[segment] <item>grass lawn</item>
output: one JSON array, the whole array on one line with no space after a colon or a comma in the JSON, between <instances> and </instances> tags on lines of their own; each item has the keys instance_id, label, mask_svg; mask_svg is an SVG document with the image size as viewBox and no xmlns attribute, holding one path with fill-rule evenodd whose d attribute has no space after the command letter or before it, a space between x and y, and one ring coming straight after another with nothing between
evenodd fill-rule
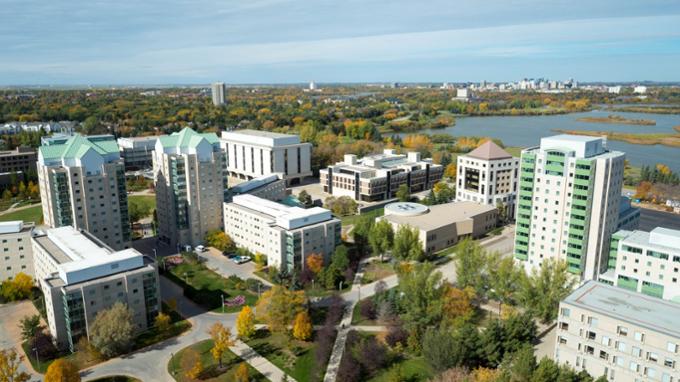
<instances>
[{"instance_id":1,"label":"grass lawn","mask_svg":"<svg viewBox=\"0 0 680 382\"><path fill-rule=\"evenodd\" d=\"M7 221L20 220L28 222L34 222L37 224L41 224L43 219L42 208L41 204L37 204L37 205L21 210L11 212L0 215L0 221Z\"/></svg>"},{"instance_id":2,"label":"grass lawn","mask_svg":"<svg viewBox=\"0 0 680 382\"><path fill-rule=\"evenodd\" d=\"M361 281L362 284L367 284L390 276L395 274L392 264L388 263L373 262L364 268L364 274Z\"/></svg>"},{"instance_id":3,"label":"grass lawn","mask_svg":"<svg viewBox=\"0 0 680 382\"><path fill-rule=\"evenodd\" d=\"M155 195L128 195L128 205L134 204L138 206L141 211L149 211L150 215L156 207L156 199Z\"/></svg>"},{"instance_id":4,"label":"grass lawn","mask_svg":"<svg viewBox=\"0 0 680 382\"><path fill-rule=\"evenodd\" d=\"M361 315L360 310L360 303L357 303L354 308L353 311L351 324L353 325L372 326L376 326L381 324L375 320L368 319ZM360 300L363 301L364 299Z\"/></svg>"},{"instance_id":5,"label":"grass lawn","mask_svg":"<svg viewBox=\"0 0 680 382\"><path fill-rule=\"evenodd\" d=\"M224 278L208 268L203 264L184 256L184 263L171 267L168 272L164 273L167 277L179 285L184 289L184 295L205 308L217 312L222 312L222 295L226 299L230 299L242 294L246 299L245 305L254 305L257 300L257 293L247 290L245 281L235 278ZM224 313L232 313L240 311L242 307L237 305L236 307L225 307Z\"/></svg>"},{"instance_id":6,"label":"grass lawn","mask_svg":"<svg viewBox=\"0 0 680 382\"><path fill-rule=\"evenodd\" d=\"M394 368L399 367L401 368L401 381L424 381L428 380L434 376L434 373L426 362L423 357L406 357L393 363L388 367L377 372L377 374L367 381L374 382L387 382L392 381L391 377Z\"/></svg>"},{"instance_id":7,"label":"grass lawn","mask_svg":"<svg viewBox=\"0 0 680 382\"><path fill-rule=\"evenodd\" d=\"M503 149L513 156L519 158L521 155L521 151L524 149L521 147L514 147L510 146L512 147L505 147L505 149Z\"/></svg>"},{"instance_id":8,"label":"grass lawn","mask_svg":"<svg viewBox=\"0 0 680 382\"><path fill-rule=\"evenodd\" d=\"M224 353L222 361L223 365L222 369L219 369L218 362L214 360L210 351L213 345L213 340L204 340L183 349L172 357L168 365L168 372L173 375L175 380L181 382L188 382L193 380L186 377L185 373L193 366L190 360L187 356L187 352L190 348L197 352L203 365L203 371L198 380L216 382L220 381L227 382L236 381L235 374L240 363L244 361L234 353L228 350ZM253 382L267 381L267 378L249 365L249 380Z\"/></svg>"},{"instance_id":9,"label":"grass lawn","mask_svg":"<svg viewBox=\"0 0 680 382\"><path fill-rule=\"evenodd\" d=\"M138 379L132 377L124 376L109 376L111 377L106 377L97 379L92 381L93 382L143 382Z\"/></svg>"},{"instance_id":10,"label":"grass lawn","mask_svg":"<svg viewBox=\"0 0 680 382\"><path fill-rule=\"evenodd\" d=\"M340 218L342 225L352 225L356 223L360 217L365 216L369 216L373 218L376 218L380 216L384 215L384 208L378 208L362 214L358 214L346 216Z\"/></svg>"},{"instance_id":11,"label":"grass lawn","mask_svg":"<svg viewBox=\"0 0 680 382\"><path fill-rule=\"evenodd\" d=\"M319 376L313 374L319 370L322 378L325 365L319 367L315 364L314 343L301 341L289 338L286 334L276 333L271 333L267 330L259 330L254 338L245 342L250 346L259 354L267 359L299 382L319 381Z\"/></svg>"}]
</instances>

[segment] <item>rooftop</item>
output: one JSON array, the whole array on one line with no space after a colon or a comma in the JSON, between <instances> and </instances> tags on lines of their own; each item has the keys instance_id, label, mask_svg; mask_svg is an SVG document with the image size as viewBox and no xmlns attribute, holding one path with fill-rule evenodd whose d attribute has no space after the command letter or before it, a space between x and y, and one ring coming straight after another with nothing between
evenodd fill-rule
<instances>
[{"instance_id":1,"label":"rooftop","mask_svg":"<svg viewBox=\"0 0 680 382\"><path fill-rule=\"evenodd\" d=\"M103 156L107 157L115 155L119 160L119 149L115 138L111 135L84 136L77 134L67 138L60 140L54 140L51 144L39 146L39 152L43 160L66 159L72 159L81 158L91 151L93 151Z\"/></svg>"},{"instance_id":2,"label":"rooftop","mask_svg":"<svg viewBox=\"0 0 680 382\"><path fill-rule=\"evenodd\" d=\"M25 223L22 221L7 221L5 222L0 222L0 234L5 234L18 233L24 231L30 231L34 227L34 223Z\"/></svg>"},{"instance_id":3,"label":"rooftop","mask_svg":"<svg viewBox=\"0 0 680 382\"><path fill-rule=\"evenodd\" d=\"M423 213L418 215L406 216L401 215L387 214L389 210L386 207L386 214L384 218L394 223L401 224L407 224L422 230L429 231L446 225L453 224L467 220L473 217L496 209L494 206L484 205L467 201L461 201L429 206L429 212Z\"/></svg>"},{"instance_id":4,"label":"rooftop","mask_svg":"<svg viewBox=\"0 0 680 382\"><path fill-rule=\"evenodd\" d=\"M479 159L488 160L509 159L513 156L499 146L493 141L489 140L478 147L474 150L469 153L463 156L467 156Z\"/></svg>"},{"instance_id":5,"label":"rooftop","mask_svg":"<svg viewBox=\"0 0 680 382\"><path fill-rule=\"evenodd\" d=\"M242 135L253 136L273 138L279 138L294 137L295 135L259 130L247 129L241 129L243 130L238 130L222 133L237 134Z\"/></svg>"},{"instance_id":6,"label":"rooftop","mask_svg":"<svg viewBox=\"0 0 680 382\"><path fill-rule=\"evenodd\" d=\"M274 224L285 229L293 229L333 219L329 210L319 207L314 207L307 209L299 207L292 207L248 194L234 196L232 203L249 209L271 219L270 224Z\"/></svg>"},{"instance_id":7,"label":"rooftop","mask_svg":"<svg viewBox=\"0 0 680 382\"><path fill-rule=\"evenodd\" d=\"M300 139L298 135L285 134L267 131L247 129L243 129L241 130L228 131L222 132L221 138L226 141L243 143L250 145L256 145L270 147L278 146L295 145L300 144Z\"/></svg>"},{"instance_id":8,"label":"rooftop","mask_svg":"<svg viewBox=\"0 0 680 382\"><path fill-rule=\"evenodd\" d=\"M619 236L624 236L624 241L629 244L648 247L675 252L680 252L680 231L659 227L658 227L649 232L639 230L629 231L618 231Z\"/></svg>"},{"instance_id":9,"label":"rooftop","mask_svg":"<svg viewBox=\"0 0 680 382\"><path fill-rule=\"evenodd\" d=\"M219 143L218 136L214 133L199 133L188 127L186 127L179 132L176 132L169 135L156 137L164 148L173 148L177 147L182 148L195 148L204 140L211 144Z\"/></svg>"},{"instance_id":10,"label":"rooftop","mask_svg":"<svg viewBox=\"0 0 680 382\"><path fill-rule=\"evenodd\" d=\"M564 303L601 314L622 322L628 323L671 336L675 338L680 338L680 328L677 324L677 317L680 317L680 304L666 301L621 288L594 281L587 281L563 300Z\"/></svg>"}]
</instances>

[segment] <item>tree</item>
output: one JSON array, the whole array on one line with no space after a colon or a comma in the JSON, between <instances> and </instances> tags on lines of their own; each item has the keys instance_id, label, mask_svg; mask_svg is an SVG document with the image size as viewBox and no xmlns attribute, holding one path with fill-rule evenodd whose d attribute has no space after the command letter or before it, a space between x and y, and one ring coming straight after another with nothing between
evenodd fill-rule
<instances>
[{"instance_id":1,"label":"tree","mask_svg":"<svg viewBox=\"0 0 680 382\"><path fill-rule=\"evenodd\" d=\"M548 382L557 381L559 376L560 372L558 365L553 361L546 357L544 357L538 364L532 375L531 382Z\"/></svg>"},{"instance_id":2,"label":"tree","mask_svg":"<svg viewBox=\"0 0 680 382\"><path fill-rule=\"evenodd\" d=\"M394 237L392 253L396 258L404 260L411 260L420 261L424 260L425 254L422 248L422 242L419 238L419 232L417 228L412 228L408 225L401 225L398 229Z\"/></svg>"},{"instance_id":3,"label":"tree","mask_svg":"<svg viewBox=\"0 0 680 382\"><path fill-rule=\"evenodd\" d=\"M183 365L186 364L185 369L189 369L185 372L185 376L190 379L198 379L203 372L204 368L201 358L197 351L191 348L189 348L182 357Z\"/></svg>"},{"instance_id":4,"label":"tree","mask_svg":"<svg viewBox=\"0 0 680 382\"><path fill-rule=\"evenodd\" d=\"M354 243L359 253L363 253L366 251L366 247L369 243L371 232L375 222L375 220L372 216L368 215L363 215L358 218L356 223L351 231L351 234L354 240Z\"/></svg>"},{"instance_id":5,"label":"tree","mask_svg":"<svg viewBox=\"0 0 680 382\"><path fill-rule=\"evenodd\" d=\"M127 352L131 347L134 334L133 314L125 304L117 302L108 309L100 311L96 316L90 328L90 343L105 357L110 358Z\"/></svg>"},{"instance_id":6,"label":"tree","mask_svg":"<svg viewBox=\"0 0 680 382\"><path fill-rule=\"evenodd\" d=\"M523 382L530 381L535 368L536 368L536 362L532 346L529 344L525 344L521 349L514 353L508 353L501 366L502 372L505 377L504 379L513 382Z\"/></svg>"},{"instance_id":7,"label":"tree","mask_svg":"<svg viewBox=\"0 0 680 382\"><path fill-rule=\"evenodd\" d=\"M406 202L410 201L411 196L409 186L405 184L401 184L398 188L396 192L396 196L399 201L402 202Z\"/></svg>"},{"instance_id":8,"label":"tree","mask_svg":"<svg viewBox=\"0 0 680 382\"><path fill-rule=\"evenodd\" d=\"M293 327L293 337L299 340L308 341L312 336L312 325L310 317L307 311L302 311L296 315Z\"/></svg>"},{"instance_id":9,"label":"tree","mask_svg":"<svg viewBox=\"0 0 680 382\"><path fill-rule=\"evenodd\" d=\"M496 369L484 368L476 368L471 374L472 380L469 382L495 382L499 380L500 375L500 371Z\"/></svg>"},{"instance_id":10,"label":"tree","mask_svg":"<svg viewBox=\"0 0 680 382\"><path fill-rule=\"evenodd\" d=\"M246 339L252 337L255 333L255 327L254 323L255 317L253 312L249 305L245 305L242 309L238 316L236 321L236 325L238 337Z\"/></svg>"},{"instance_id":11,"label":"tree","mask_svg":"<svg viewBox=\"0 0 680 382\"><path fill-rule=\"evenodd\" d=\"M446 178L453 179L451 180L456 179L457 175L457 167L455 163L449 163L445 168L444 175Z\"/></svg>"},{"instance_id":12,"label":"tree","mask_svg":"<svg viewBox=\"0 0 680 382\"><path fill-rule=\"evenodd\" d=\"M222 366L222 358L223 354L227 351L229 347L234 346L234 342L231 337L231 333L229 328L224 327L220 322L215 322L212 326L209 333L213 341L213 346L211 349L211 354L216 361L218 361L220 369Z\"/></svg>"},{"instance_id":13,"label":"tree","mask_svg":"<svg viewBox=\"0 0 680 382\"><path fill-rule=\"evenodd\" d=\"M0 293L5 300L10 301L16 301L30 297L34 283L32 278L23 272L19 272L12 280L7 280L3 281L0 287Z\"/></svg>"},{"instance_id":14,"label":"tree","mask_svg":"<svg viewBox=\"0 0 680 382\"><path fill-rule=\"evenodd\" d=\"M50 364L45 375L45 382L77 382L81 381L81 379L78 368L71 362L63 358L61 358Z\"/></svg>"},{"instance_id":15,"label":"tree","mask_svg":"<svg viewBox=\"0 0 680 382\"><path fill-rule=\"evenodd\" d=\"M313 206L313 202L312 198L306 190L302 190L298 195L298 199L302 205L306 208L309 208Z\"/></svg>"},{"instance_id":16,"label":"tree","mask_svg":"<svg viewBox=\"0 0 680 382\"><path fill-rule=\"evenodd\" d=\"M382 256L392 248L394 240L394 233L392 225L386 220L382 219L373 225L370 231L370 235L368 237L368 241L373 251L373 255L379 255L382 262Z\"/></svg>"},{"instance_id":17,"label":"tree","mask_svg":"<svg viewBox=\"0 0 680 382\"><path fill-rule=\"evenodd\" d=\"M306 262L307 268L311 270L315 275L319 273L322 269L324 264L324 257L319 254L311 254L307 257Z\"/></svg>"},{"instance_id":18,"label":"tree","mask_svg":"<svg viewBox=\"0 0 680 382\"><path fill-rule=\"evenodd\" d=\"M456 357L456 352L454 340L449 330L442 328L431 328L426 331L423 339L422 352L425 359L435 372L442 372L452 367L461 365L462 361Z\"/></svg>"},{"instance_id":19,"label":"tree","mask_svg":"<svg viewBox=\"0 0 680 382\"><path fill-rule=\"evenodd\" d=\"M170 316L169 315L162 312L160 312L156 317L154 321L154 325L156 329L160 332L164 332L168 330L170 328L171 320Z\"/></svg>"},{"instance_id":20,"label":"tree","mask_svg":"<svg viewBox=\"0 0 680 382\"><path fill-rule=\"evenodd\" d=\"M291 291L280 285L275 285L269 290L263 293L258 301L256 311L258 316L269 325L269 329L273 332L281 332L285 331L288 325L292 323L297 314L305 309L306 298L303 291Z\"/></svg>"},{"instance_id":21,"label":"tree","mask_svg":"<svg viewBox=\"0 0 680 382\"><path fill-rule=\"evenodd\" d=\"M21 360L14 349L6 349L4 350L0 350L0 382L25 382L31 379L30 375L24 372L19 372L19 367L21 363Z\"/></svg>"},{"instance_id":22,"label":"tree","mask_svg":"<svg viewBox=\"0 0 680 382\"><path fill-rule=\"evenodd\" d=\"M245 362L241 362L238 367L235 373L235 381L238 382L249 382L249 373L247 365Z\"/></svg>"},{"instance_id":23,"label":"tree","mask_svg":"<svg viewBox=\"0 0 680 382\"><path fill-rule=\"evenodd\" d=\"M456 253L454 259L456 269L457 283L461 288L472 287L480 297L484 296L488 287L487 280L488 275L486 269L488 261L486 252L476 243L469 238L466 238L457 244Z\"/></svg>"},{"instance_id":24,"label":"tree","mask_svg":"<svg viewBox=\"0 0 680 382\"><path fill-rule=\"evenodd\" d=\"M29 341L33 339L36 335L44 329L43 325L41 323L41 319L40 315L36 314L31 316L26 316L21 319L19 325L21 332L21 336L24 341Z\"/></svg>"},{"instance_id":25,"label":"tree","mask_svg":"<svg viewBox=\"0 0 680 382\"><path fill-rule=\"evenodd\" d=\"M215 248L221 251L230 251L234 249L234 243L231 237L221 230L217 229L209 232L204 239L207 245Z\"/></svg>"},{"instance_id":26,"label":"tree","mask_svg":"<svg viewBox=\"0 0 680 382\"><path fill-rule=\"evenodd\" d=\"M473 304L475 293L473 288L469 287L463 289L447 286L446 290L443 297L443 316L445 317L446 321L457 326L463 323L467 322L473 318L475 311Z\"/></svg>"},{"instance_id":27,"label":"tree","mask_svg":"<svg viewBox=\"0 0 680 382\"><path fill-rule=\"evenodd\" d=\"M499 307L499 315L501 314L502 304L513 304L515 293L519 290L522 280L525 275L522 269L519 268L512 257L504 257L497 261L496 265L489 268L490 278L489 277L490 294L492 298L496 299L500 302Z\"/></svg>"},{"instance_id":28,"label":"tree","mask_svg":"<svg viewBox=\"0 0 680 382\"><path fill-rule=\"evenodd\" d=\"M544 259L539 269L534 269L529 277L524 278L520 291L519 298L523 305L544 322L549 322L557 317L559 302L567 296L573 289L576 282L576 278L569 274L567 268L567 263L560 260Z\"/></svg>"},{"instance_id":29,"label":"tree","mask_svg":"<svg viewBox=\"0 0 680 382\"><path fill-rule=\"evenodd\" d=\"M442 296L444 292L445 285L442 281L442 274L438 271L434 271L434 265L430 263L416 265L411 272L399 273L399 284L398 289L400 293L400 297L398 300L399 308L403 313L400 315L404 322L404 327L410 332L410 343L413 344L419 343L426 328L436 325L441 321L443 306L443 301Z\"/></svg>"}]
</instances>

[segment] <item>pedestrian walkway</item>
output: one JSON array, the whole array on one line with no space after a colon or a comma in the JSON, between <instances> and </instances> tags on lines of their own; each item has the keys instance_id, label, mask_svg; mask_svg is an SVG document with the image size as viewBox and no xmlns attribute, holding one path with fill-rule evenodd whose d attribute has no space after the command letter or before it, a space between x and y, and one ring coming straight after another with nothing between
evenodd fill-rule
<instances>
[{"instance_id":1,"label":"pedestrian walkway","mask_svg":"<svg viewBox=\"0 0 680 382\"><path fill-rule=\"evenodd\" d=\"M236 354L271 381L277 382L282 381L285 375L288 381L296 382L290 375L288 375L268 360L257 353L250 347L242 341L237 340L234 346L230 347L230 350Z\"/></svg>"}]
</instances>

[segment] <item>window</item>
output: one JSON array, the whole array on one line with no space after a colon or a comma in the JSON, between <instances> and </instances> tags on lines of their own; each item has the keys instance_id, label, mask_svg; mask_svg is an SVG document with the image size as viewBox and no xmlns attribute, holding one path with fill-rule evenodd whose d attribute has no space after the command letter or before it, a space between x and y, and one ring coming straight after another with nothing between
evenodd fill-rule
<instances>
[{"instance_id":1,"label":"window","mask_svg":"<svg viewBox=\"0 0 680 382\"><path fill-rule=\"evenodd\" d=\"M632 347L632 355L636 357L641 357L641 349L637 347Z\"/></svg>"},{"instance_id":2,"label":"window","mask_svg":"<svg viewBox=\"0 0 680 382\"><path fill-rule=\"evenodd\" d=\"M604 360L608 360L608 353L604 351L600 351L599 354L599 358Z\"/></svg>"},{"instance_id":3,"label":"window","mask_svg":"<svg viewBox=\"0 0 680 382\"><path fill-rule=\"evenodd\" d=\"M629 369L632 371L637 372L639 369L639 365L636 363L631 361L629 365Z\"/></svg>"},{"instance_id":4,"label":"window","mask_svg":"<svg viewBox=\"0 0 680 382\"><path fill-rule=\"evenodd\" d=\"M667 345L667 351L671 352L672 353L676 353L677 351L677 344L668 342Z\"/></svg>"},{"instance_id":5,"label":"window","mask_svg":"<svg viewBox=\"0 0 680 382\"><path fill-rule=\"evenodd\" d=\"M644 334L636 331L634 334L634 337L636 341L643 342L644 340Z\"/></svg>"},{"instance_id":6,"label":"window","mask_svg":"<svg viewBox=\"0 0 680 382\"><path fill-rule=\"evenodd\" d=\"M561 311L561 315L564 317L569 317L570 315L570 309L568 308L562 308Z\"/></svg>"},{"instance_id":7,"label":"window","mask_svg":"<svg viewBox=\"0 0 680 382\"><path fill-rule=\"evenodd\" d=\"M625 358L618 356L616 357L615 358L615 363L619 366L624 367L625 365Z\"/></svg>"},{"instance_id":8,"label":"window","mask_svg":"<svg viewBox=\"0 0 680 382\"><path fill-rule=\"evenodd\" d=\"M586 345L585 348L585 352L588 354L593 355L594 353L594 348L591 346Z\"/></svg>"},{"instance_id":9,"label":"window","mask_svg":"<svg viewBox=\"0 0 680 382\"><path fill-rule=\"evenodd\" d=\"M587 331L586 334L586 338L590 340L595 340L596 338L596 334L595 332Z\"/></svg>"},{"instance_id":10,"label":"window","mask_svg":"<svg viewBox=\"0 0 680 382\"><path fill-rule=\"evenodd\" d=\"M657 361L658 363L658 354L657 354L653 352L648 352L647 354L647 358L648 360L656 363Z\"/></svg>"},{"instance_id":11,"label":"window","mask_svg":"<svg viewBox=\"0 0 680 382\"><path fill-rule=\"evenodd\" d=\"M595 317L588 317L588 323L590 326L597 327L598 323L598 319Z\"/></svg>"},{"instance_id":12,"label":"window","mask_svg":"<svg viewBox=\"0 0 680 382\"><path fill-rule=\"evenodd\" d=\"M611 342L610 338L606 336L603 336L602 339L601 343L606 346L610 346L610 342Z\"/></svg>"},{"instance_id":13,"label":"window","mask_svg":"<svg viewBox=\"0 0 680 382\"><path fill-rule=\"evenodd\" d=\"M672 368L676 367L675 366L675 361L673 359L667 358L664 361L664 366Z\"/></svg>"},{"instance_id":14,"label":"window","mask_svg":"<svg viewBox=\"0 0 680 382\"><path fill-rule=\"evenodd\" d=\"M617 329L617 333L621 336L627 336L628 332L628 329L626 327L618 326Z\"/></svg>"},{"instance_id":15,"label":"window","mask_svg":"<svg viewBox=\"0 0 680 382\"><path fill-rule=\"evenodd\" d=\"M622 352L625 352L626 350L626 344L623 342L618 342L617 345L617 349Z\"/></svg>"},{"instance_id":16,"label":"window","mask_svg":"<svg viewBox=\"0 0 680 382\"><path fill-rule=\"evenodd\" d=\"M653 368L646 368L646 375L651 378L655 378L657 374L655 369Z\"/></svg>"}]
</instances>

